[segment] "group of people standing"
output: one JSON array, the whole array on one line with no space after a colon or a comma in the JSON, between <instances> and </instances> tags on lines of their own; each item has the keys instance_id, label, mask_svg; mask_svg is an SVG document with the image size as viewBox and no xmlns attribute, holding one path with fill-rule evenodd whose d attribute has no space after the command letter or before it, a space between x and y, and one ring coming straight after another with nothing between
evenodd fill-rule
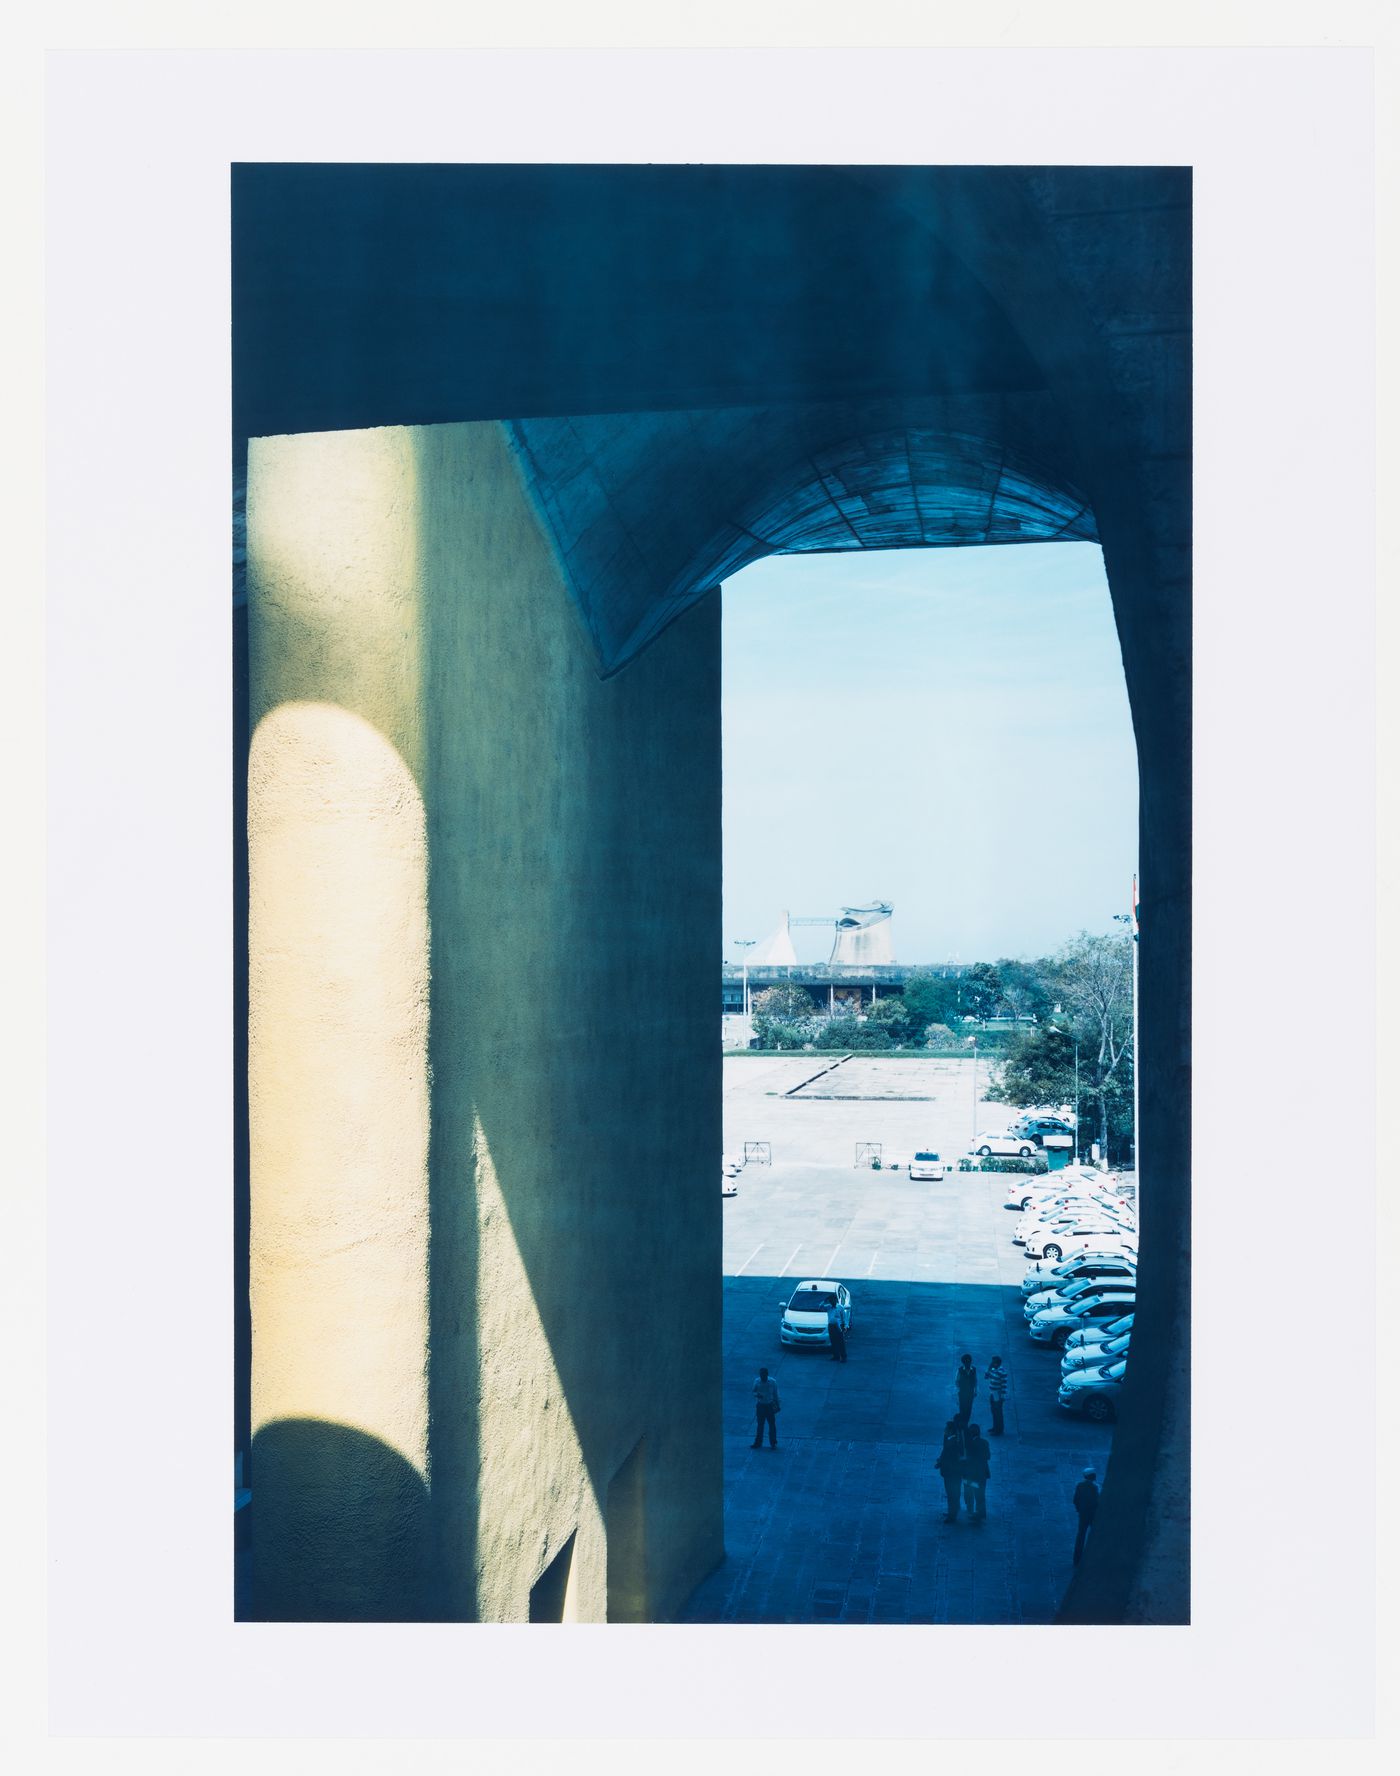
<instances>
[{"instance_id":1,"label":"group of people standing","mask_svg":"<svg viewBox=\"0 0 1400 1776\"><path fill-rule=\"evenodd\" d=\"M964 1353L954 1379L959 1410L945 1425L943 1443L936 1465L944 1485L947 1508L944 1522L957 1521L960 1507L966 1510L969 1521L979 1526L986 1521L986 1491L991 1475L990 1447L979 1425L970 1421L973 1404L979 1390L979 1378L970 1353ZM1009 1378L999 1355L991 1357L984 1376L991 1418L989 1435L1004 1435L1004 1407Z\"/></svg>"},{"instance_id":2,"label":"group of people standing","mask_svg":"<svg viewBox=\"0 0 1400 1776\"><path fill-rule=\"evenodd\" d=\"M978 1423L971 1422L972 1407L979 1391L979 1377L970 1353L964 1353L954 1378L958 1412L947 1421L936 1466L943 1483L947 1507L944 1522L954 1523L964 1509L970 1523L978 1527L986 1522L986 1493L991 1474L991 1449ZM753 1385L756 1421L753 1448L761 1447L766 1428L770 1448L777 1448L776 1414L782 1408L778 1390L766 1367L761 1367ZM1079 1563L1097 1509L1099 1493L1094 1470L1086 1468L1072 1498L1079 1522L1073 1562ZM992 1356L981 1379L985 1385L991 1420L989 1435L1004 1435L1004 1407L1009 1381L1000 1356ZM833 1318L831 1339L833 1360L845 1362L845 1339Z\"/></svg>"}]
</instances>

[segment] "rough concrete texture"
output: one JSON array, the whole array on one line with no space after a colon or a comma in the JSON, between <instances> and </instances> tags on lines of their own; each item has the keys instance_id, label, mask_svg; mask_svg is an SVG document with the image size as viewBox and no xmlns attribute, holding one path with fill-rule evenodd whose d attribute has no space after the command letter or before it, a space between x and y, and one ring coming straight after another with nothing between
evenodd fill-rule
<instances>
[{"instance_id":1,"label":"rough concrete texture","mask_svg":"<svg viewBox=\"0 0 1400 1776\"><path fill-rule=\"evenodd\" d=\"M613 1589L640 1593L648 1617L668 1614L723 1553L717 1346L692 1336L695 1317L719 1322L718 1057L708 1019L662 1033L654 981L698 1002L713 994L710 933L719 919L718 601L699 608L631 674L603 684L500 427L488 424L259 440L251 447L248 506L254 763L250 781L254 1615L529 1620L531 1589L573 1536L566 1608L573 1620L604 1620L610 1579L603 1504L614 1476L644 1437L646 1519ZM675 905L698 909L695 943L676 946ZM685 1316L657 1315L659 1295L689 1303Z\"/></svg>"},{"instance_id":2,"label":"rough concrete texture","mask_svg":"<svg viewBox=\"0 0 1400 1776\"><path fill-rule=\"evenodd\" d=\"M259 1512L253 1548L254 1609L261 1615L382 1613L402 1591L413 1614L428 1565L420 1495L428 1474L428 931L426 818L415 770L421 750L412 458L401 435L381 431L365 442L343 436L265 441L250 456L252 737L249 770L249 1054L253 1465L263 1497L296 1497L297 1509ZM324 1446L326 1425L351 1432L337 1455ZM329 1470L344 1467L344 1486L332 1489ZM385 1496L395 1500L392 1527L382 1513Z\"/></svg>"},{"instance_id":3,"label":"rough concrete texture","mask_svg":"<svg viewBox=\"0 0 1400 1776\"><path fill-rule=\"evenodd\" d=\"M236 423L241 434L487 417L509 421L557 560L594 643L593 665L625 682L660 650L683 645L687 608L755 550L1010 540L1013 523L1101 539L1140 749L1141 1330L1093 1543L1064 1601L1067 1620L1181 1622L1189 1616L1190 534L1191 178L1186 168L268 167L234 169ZM651 748L654 803L600 808L585 841L621 882L649 880L679 796L718 799L718 749L676 750L669 772L654 729L639 725L633 742L605 729L620 758ZM535 654L543 673L492 730L490 746L508 757L519 720L522 748L579 745L571 716L548 738L537 731L555 709L582 710L582 657L537 648L532 613L501 597L481 620L517 622L519 637L496 636L493 659ZM666 935L684 961L666 1044L709 1024L713 982L686 973L693 953L713 953L715 902L674 896ZM549 799L506 770L509 794L479 797L462 829L487 856L528 846L521 820L552 821ZM540 1033L519 1048L520 1085L554 1103L591 1070ZM578 900L525 897L522 912L548 954L565 954L559 920ZM691 1118L710 1083L693 1073ZM605 1228L610 1212L598 1204L581 1219Z\"/></svg>"}]
</instances>

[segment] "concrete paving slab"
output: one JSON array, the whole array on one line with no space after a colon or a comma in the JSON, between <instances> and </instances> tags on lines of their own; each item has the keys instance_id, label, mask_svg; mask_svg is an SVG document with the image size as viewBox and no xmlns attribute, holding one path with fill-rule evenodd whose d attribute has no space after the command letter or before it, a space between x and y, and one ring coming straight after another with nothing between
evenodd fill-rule
<instances>
[{"instance_id":1,"label":"concrete paving slab","mask_svg":"<svg viewBox=\"0 0 1400 1776\"><path fill-rule=\"evenodd\" d=\"M945 1154L963 1150L972 1132L1004 1121L1005 1109L972 1100L970 1066L955 1062L911 1063L940 1070L933 1101L774 1101L766 1095L775 1080L803 1066L772 1061L726 1060L726 1150L741 1151L743 1138L771 1140L775 1164L741 1172L739 1196L724 1203L726 1561L691 1597L681 1619L696 1622L1049 1622L1069 1576L1075 1525L1070 1497L1084 1465L1105 1469L1112 1430L1071 1419L1057 1407L1058 1355L1029 1343L1018 1288L1027 1263L1011 1236L1018 1217L1002 1209L1003 1181L997 1174L954 1174L941 1184L915 1184L901 1171L858 1171L843 1159L861 1138L881 1140L906 1154L926 1144ZM981 1371L995 1350L1011 1374L1005 1437L993 1438L987 1524L942 1523L945 1500L934 1464L944 1422L954 1409L952 1377L962 1350L971 1350ZM825 1351L787 1349L779 1341L780 1304L804 1276L834 1276L853 1291L853 1321L847 1365L833 1364ZM767 1364L780 1389L779 1450L752 1451L752 1383L759 1363ZM985 1400L973 1416L986 1424Z\"/></svg>"}]
</instances>

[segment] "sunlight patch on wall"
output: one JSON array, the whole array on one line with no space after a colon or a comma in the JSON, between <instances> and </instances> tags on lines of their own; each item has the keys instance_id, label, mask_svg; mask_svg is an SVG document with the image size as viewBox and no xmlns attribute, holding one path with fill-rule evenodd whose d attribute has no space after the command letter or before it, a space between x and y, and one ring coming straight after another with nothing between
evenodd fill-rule
<instances>
[{"instance_id":1,"label":"sunlight patch on wall","mask_svg":"<svg viewBox=\"0 0 1400 1776\"><path fill-rule=\"evenodd\" d=\"M602 1515L588 1473L578 1433L512 1226L487 1136L478 1114L473 1124L479 1231L477 1305L480 1352L479 1614L483 1621L528 1620L529 1594L520 1590L520 1573L542 1573L577 1530L562 1620L605 1620L605 1538ZM594 1301L580 1300L577 1335L586 1338Z\"/></svg>"},{"instance_id":2,"label":"sunlight patch on wall","mask_svg":"<svg viewBox=\"0 0 1400 1776\"><path fill-rule=\"evenodd\" d=\"M359 716L326 703L292 702L265 714L252 738L249 772L250 943L249 1066L252 1246L253 1427L298 1416L352 1426L378 1438L427 1476L428 1028L427 822L413 772L383 734Z\"/></svg>"}]
</instances>

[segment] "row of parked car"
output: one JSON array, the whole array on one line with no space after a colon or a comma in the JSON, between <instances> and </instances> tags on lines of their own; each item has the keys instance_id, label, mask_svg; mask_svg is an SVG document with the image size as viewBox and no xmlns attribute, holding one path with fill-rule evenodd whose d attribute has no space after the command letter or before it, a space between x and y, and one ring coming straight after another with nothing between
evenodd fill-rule
<instances>
[{"instance_id":1,"label":"row of parked car","mask_svg":"<svg viewBox=\"0 0 1400 1776\"><path fill-rule=\"evenodd\" d=\"M1126 1372L1135 1304L1137 1221L1135 1208L1097 1169L1074 1166L1044 1178L1010 1177L1005 1207L1022 1213L1015 1237L1033 1262L1022 1281L1023 1310L1031 1342L1062 1352L1058 1402L1061 1408L1103 1422L1116 1416L1117 1394Z\"/></svg>"}]
</instances>

